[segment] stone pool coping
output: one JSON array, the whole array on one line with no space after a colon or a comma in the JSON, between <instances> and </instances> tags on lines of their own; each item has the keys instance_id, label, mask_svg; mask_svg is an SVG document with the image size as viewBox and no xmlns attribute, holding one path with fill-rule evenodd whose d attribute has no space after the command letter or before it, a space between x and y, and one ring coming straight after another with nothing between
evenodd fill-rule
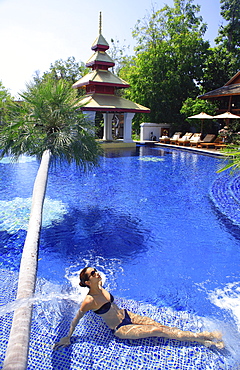
<instances>
[{"instance_id":1,"label":"stone pool coping","mask_svg":"<svg viewBox=\"0 0 240 370\"><path fill-rule=\"evenodd\" d=\"M183 150L193 152L200 154L210 155L219 156L223 156L225 157L230 156L230 155L226 153L219 150L206 148L202 149L204 148L191 147L178 145L159 143L160 142L146 141L142 142L138 141L140 142L136 142L140 145L147 145L152 144L158 146L162 146L160 147L175 149Z\"/></svg>"}]
</instances>

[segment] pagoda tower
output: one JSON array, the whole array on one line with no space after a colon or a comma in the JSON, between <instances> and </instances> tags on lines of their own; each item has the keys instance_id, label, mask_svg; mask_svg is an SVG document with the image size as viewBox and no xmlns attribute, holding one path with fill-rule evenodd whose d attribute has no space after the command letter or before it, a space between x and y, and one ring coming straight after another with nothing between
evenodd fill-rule
<instances>
[{"instance_id":1,"label":"pagoda tower","mask_svg":"<svg viewBox=\"0 0 240 370\"><path fill-rule=\"evenodd\" d=\"M84 88L86 93L80 101L80 108L85 115L87 115L91 122L95 123L95 116L96 112L102 112L104 119L104 128L103 141L112 141L113 139L112 134L113 118L118 116L116 115L120 113L124 115L123 142L128 143L132 143L132 120L136 112L137 113L146 113L150 112L150 109L119 96L116 93L118 89L128 88L129 84L108 70L115 65L114 61L111 58L105 51L109 49L109 45L102 35L102 25L101 14L100 12L99 29L99 34L91 48L94 52L87 62L86 67L91 68L91 72L90 72L75 83L74 83L72 87L77 89Z\"/></svg>"}]
</instances>

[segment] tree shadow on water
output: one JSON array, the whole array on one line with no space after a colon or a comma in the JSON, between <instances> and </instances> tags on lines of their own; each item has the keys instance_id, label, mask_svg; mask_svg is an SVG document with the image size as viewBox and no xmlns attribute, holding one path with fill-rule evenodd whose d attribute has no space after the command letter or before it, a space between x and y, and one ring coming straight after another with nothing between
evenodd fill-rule
<instances>
[{"instance_id":1,"label":"tree shadow on water","mask_svg":"<svg viewBox=\"0 0 240 370\"><path fill-rule=\"evenodd\" d=\"M150 236L150 231L145 228L139 219L128 214L121 213L112 209L102 209L98 207L90 207L87 209L81 210L77 209L73 209L67 214L62 222L51 226L42 230L42 242L43 248L48 249L56 253L60 253L68 258L86 256L91 250L91 254L107 258L113 258L124 259L132 257L132 255L142 253L146 248L146 242Z\"/></svg>"}]
</instances>

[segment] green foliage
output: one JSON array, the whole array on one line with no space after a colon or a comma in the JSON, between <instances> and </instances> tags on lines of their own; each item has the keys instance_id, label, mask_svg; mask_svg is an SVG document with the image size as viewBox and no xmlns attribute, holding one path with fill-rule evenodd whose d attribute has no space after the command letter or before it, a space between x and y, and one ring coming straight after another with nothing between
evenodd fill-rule
<instances>
[{"instance_id":1,"label":"green foliage","mask_svg":"<svg viewBox=\"0 0 240 370\"><path fill-rule=\"evenodd\" d=\"M217 45L216 47L209 50L208 57L204 66L204 75L203 86L205 91L213 90L224 85L227 81L239 71L240 67L240 4L239 0L221 0L221 14L226 22L226 26L220 26L218 32L218 36L215 41Z\"/></svg>"},{"instance_id":2,"label":"green foliage","mask_svg":"<svg viewBox=\"0 0 240 370\"><path fill-rule=\"evenodd\" d=\"M222 45L219 45L215 47L208 49L207 56L203 64L203 69L204 73L203 78L201 82L201 85L203 89L203 93L209 91L216 89L223 86L229 80L236 74L240 67L239 61L237 61L235 56L231 53L227 51L226 47Z\"/></svg>"},{"instance_id":3,"label":"green foliage","mask_svg":"<svg viewBox=\"0 0 240 370\"><path fill-rule=\"evenodd\" d=\"M45 80L49 78L57 80L63 79L71 85L78 80L84 75L89 72L89 71L82 62L80 63L76 62L75 58L74 57L70 57L65 61L61 59L55 61L54 64L51 64L49 71L44 72L43 76L41 78L37 72L35 76L34 77L34 82L36 83L40 83Z\"/></svg>"},{"instance_id":4,"label":"green foliage","mask_svg":"<svg viewBox=\"0 0 240 370\"><path fill-rule=\"evenodd\" d=\"M229 52L234 53L239 56L240 38L240 4L239 0L220 0L221 6L221 15L227 22L226 26L221 26L219 30L219 35L217 39L216 38L217 43L222 43L226 48Z\"/></svg>"},{"instance_id":5,"label":"green foliage","mask_svg":"<svg viewBox=\"0 0 240 370\"><path fill-rule=\"evenodd\" d=\"M0 103L1 103L7 100L7 99L11 99L11 96L7 89L3 86L2 82L0 80Z\"/></svg>"},{"instance_id":6,"label":"green foliage","mask_svg":"<svg viewBox=\"0 0 240 370\"><path fill-rule=\"evenodd\" d=\"M235 151L235 146L239 146L240 144L240 124L239 119L232 119L234 120L229 120L228 126L226 126L222 129L219 132L220 136L224 137L225 142L229 144L230 144L230 149L232 146Z\"/></svg>"},{"instance_id":7,"label":"green foliage","mask_svg":"<svg viewBox=\"0 0 240 370\"><path fill-rule=\"evenodd\" d=\"M204 133L215 132L216 130L213 120L204 120L204 125L202 126L202 121L199 119L190 119L187 117L191 116L204 112L210 115L215 115L217 106L213 103L209 101L196 98L196 99L191 98L187 98L183 104L181 109L180 112L184 115L185 119L191 126L194 125L197 131L201 132L202 127L203 129Z\"/></svg>"},{"instance_id":8,"label":"green foliage","mask_svg":"<svg viewBox=\"0 0 240 370\"><path fill-rule=\"evenodd\" d=\"M202 112L204 112L210 115L214 115L216 111L216 104L206 100L187 98L183 104L181 109L180 112L184 115L186 120L190 122L193 119L188 119L187 117L198 114Z\"/></svg>"},{"instance_id":9,"label":"green foliage","mask_svg":"<svg viewBox=\"0 0 240 370\"><path fill-rule=\"evenodd\" d=\"M210 44L202 39L207 26L202 22L202 18L195 15L199 10L199 7L192 4L193 1L175 0L173 8L166 6L162 9L152 13L149 19L142 22L139 21L133 33L134 36L137 40L138 45L136 51L136 56L127 60L125 65L120 72L121 77L128 81L132 87L126 93L126 97L150 108L152 112L147 115L138 117L138 121L143 120L153 122L157 122L182 123L182 117L180 110L184 101L189 97L195 97L198 93L198 89L197 85L203 79L203 71L202 66L206 56Z\"/></svg>"},{"instance_id":10,"label":"green foliage","mask_svg":"<svg viewBox=\"0 0 240 370\"><path fill-rule=\"evenodd\" d=\"M219 173L231 169L231 172L232 174L240 171L240 149L238 146L234 145L230 145L225 149L223 151L227 156L228 154L228 163L223 167L216 172Z\"/></svg>"},{"instance_id":11,"label":"green foliage","mask_svg":"<svg viewBox=\"0 0 240 370\"><path fill-rule=\"evenodd\" d=\"M7 120L8 120L9 116L9 104L10 106L13 100L13 99L8 91L3 85L1 81L0 82L0 125L4 125Z\"/></svg>"},{"instance_id":12,"label":"green foliage","mask_svg":"<svg viewBox=\"0 0 240 370\"><path fill-rule=\"evenodd\" d=\"M194 5L192 0L174 0L174 8L166 5L161 9L157 11L153 10L151 15L143 19L143 21L138 20L132 35L136 38L138 44L137 51L146 50L151 46L155 46L162 41L173 41L179 37L181 41L182 36L191 32L196 32L200 37L203 36L206 30L206 24L202 23L202 17L197 17L196 14L200 11L200 7L198 5Z\"/></svg>"},{"instance_id":13,"label":"green foliage","mask_svg":"<svg viewBox=\"0 0 240 370\"><path fill-rule=\"evenodd\" d=\"M45 78L43 82L35 84L29 84L26 91L21 95L24 101L13 105L11 111L12 119L6 127L1 128L0 142L1 154L2 158L5 154L17 157L22 154L35 155L40 159L45 150L49 149L53 157L62 160L67 160L69 163L74 162L85 167L93 165L97 163L100 150L92 132L92 127L88 125L83 115L80 111L76 111L76 105L78 101L75 90L71 88L65 80L57 80L49 78Z\"/></svg>"},{"instance_id":14,"label":"green foliage","mask_svg":"<svg viewBox=\"0 0 240 370\"><path fill-rule=\"evenodd\" d=\"M126 53L129 48L129 46L124 45L120 45L120 44L119 40L117 40L111 39L111 44L110 48L108 52L109 56L112 58L115 63L115 65L116 66L112 67L112 72L118 75L121 68L125 63L125 61L128 57L127 58Z\"/></svg>"}]
</instances>

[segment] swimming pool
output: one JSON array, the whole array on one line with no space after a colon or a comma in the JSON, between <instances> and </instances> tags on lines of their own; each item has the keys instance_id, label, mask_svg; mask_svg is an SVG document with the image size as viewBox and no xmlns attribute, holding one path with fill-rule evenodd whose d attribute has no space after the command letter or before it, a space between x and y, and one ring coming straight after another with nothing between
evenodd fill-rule
<instances>
[{"instance_id":1,"label":"swimming pool","mask_svg":"<svg viewBox=\"0 0 240 370\"><path fill-rule=\"evenodd\" d=\"M224 191L218 193L216 182L225 175L216 174L224 159L201 155L180 150L141 146L133 150L106 151L99 167L87 174L77 171L74 166L53 166L50 171L44 212L43 229L41 234L37 290L34 302L34 313L28 369L155 369L235 369L239 363L240 295L239 271L240 253L239 244L240 234L237 220L231 220L231 213L223 214L224 207L217 207ZM147 314L161 322L188 330L219 329L224 332L227 347L222 352L195 344L153 338L136 341L125 341L115 338L96 315L89 313L78 326L73 337L74 344L69 348L53 353L51 345L65 333L84 293L78 286L78 271L86 265L91 265L104 272L105 285L114 295L122 307L129 307L136 312ZM19 164L11 164L7 159L0 164L0 218L1 308L1 361L3 361L10 327L12 304L6 304L14 300L19 262L26 231L32 186L39 165L34 159L23 157Z\"/></svg>"}]
</instances>

